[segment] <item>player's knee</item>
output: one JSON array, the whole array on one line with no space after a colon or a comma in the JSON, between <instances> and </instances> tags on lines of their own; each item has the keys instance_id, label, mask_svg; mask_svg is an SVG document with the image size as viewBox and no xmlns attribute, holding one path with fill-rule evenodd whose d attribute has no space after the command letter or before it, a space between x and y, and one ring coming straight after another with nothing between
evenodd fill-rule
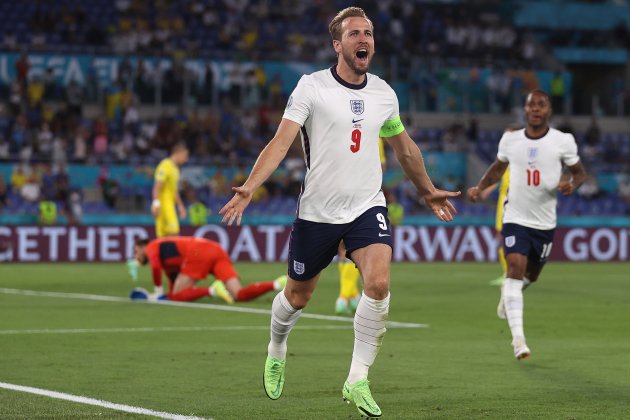
<instances>
[{"instance_id":1,"label":"player's knee","mask_svg":"<svg viewBox=\"0 0 630 420\"><path fill-rule=\"evenodd\" d=\"M520 269L511 269L508 267L507 273L507 277L509 278L522 280L525 276L525 274L524 270Z\"/></svg>"},{"instance_id":2,"label":"player's knee","mask_svg":"<svg viewBox=\"0 0 630 420\"><path fill-rule=\"evenodd\" d=\"M306 306L312 295L313 291L291 290L286 295L287 299L293 308L298 310L302 309Z\"/></svg>"},{"instance_id":3,"label":"player's knee","mask_svg":"<svg viewBox=\"0 0 630 420\"><path fill-rule=\"evenodd\" d=\"M538 280L539 274L537 273L526 273L525 276L531 283L535 282Z\"/></svg>"},{"instance_id":4,"label":"player's knee","mask_svg":"<svg viewBox=\"0 0 630 420\"><path fill-rule=\"evenodd\" d=\"M525 278L526 270L525 266L521 264L511 263L508 261L507 273L507 277L510 278L519 279L523 279L524 276Z\"/></svg>"},{"instance_id":5,"label":"player's knee","mask_svg":"<svg viewBox=\"0 0 630 420\"><path fill-rule=\"evenodd\" d=\"M373 299L382 300L386 298L389 292L389 280L385 277L376 279L372 279L364 282L364 291L367 296Z\"/></svg>"}]
</instances>

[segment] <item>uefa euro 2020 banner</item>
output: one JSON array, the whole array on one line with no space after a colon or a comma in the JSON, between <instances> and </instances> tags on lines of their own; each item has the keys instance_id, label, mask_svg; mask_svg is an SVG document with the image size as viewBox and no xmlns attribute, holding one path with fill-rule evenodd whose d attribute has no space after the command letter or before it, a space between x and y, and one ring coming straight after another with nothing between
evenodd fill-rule
<instances>
[{"instance_id":1,"label":"uefa euro 2020 banner","mask_svg":"<svg viewBox=\"0 0 630 420\"><path fill-rule=\"evenodd\" d=\"M121 56L98 55L94 56L78 54L74 55L47 53L28 53L27 57L30 65L27 78L42 77L49 68L58 84L66 85L73 80L83 85L89 83L92 78L102 86L108 86L117 79L119 68L123 60ZM231 61L224 61L201 59L187 59L182 62L187 70L195 76L193 80L201 84L205 79L207 66L212 69L214 84L220 89L224 89L230 78L228 76L236 66L244 73L258 66L262 68L269 77L276 75L282 80L284 89L292 89L303 74L307 74L319 69L317 65L309 63L289 62L244 62L236 64ZM20 53L4 52L0 54L0 82L8 84L16 78L16 63L20 57ZM142 57L147 74L153 74L157 69L168 70L173 66L173 60L168 58ZM131 55L129 62L135 70L138 61L137 57Z\"/></svg>"},{"instance_id":2,"label":"uefa euro 2020 banner","mask_svg":"<svg viewBox=\"0 0 630 420\"><path fill-rule=\"evenodd\" d=\"M121 262L132 256L135 238L154 237L154 228L150 226L0 226L0 262ZM489 226L401 226L393 229L394 250L393 259L400 262L435 261L457 262L462 261L496 261L496 250L499 244L493 228ZM287 260L290 231L292 227L284 225L266 225L231 227L216 225L208 225L200 227L182 226L182 234L207 238L218 242L225 248L234 261L270 262ZM597 228L559 227L556 232L551 254L551 261L627 261L630 238L630 228L604 227Z\"/></svg>"}]
</instances>

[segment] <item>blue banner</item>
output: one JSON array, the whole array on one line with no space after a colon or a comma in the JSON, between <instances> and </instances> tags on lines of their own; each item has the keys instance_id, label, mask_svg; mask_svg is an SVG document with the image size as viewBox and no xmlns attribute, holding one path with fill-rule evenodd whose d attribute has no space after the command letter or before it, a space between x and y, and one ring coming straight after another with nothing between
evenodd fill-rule
<instances>
[{"instance_id":1,"label":"blue banner","mask_svg":"<svg viewBox=\"0 0 630 420\"><path fill-rule=\"evenodd\" d=\"M28 74L29 79L43 76L50 67L58 83L65 85L74 80L81 84L86 84L90 81L97 81L102 86L109 86L117 77L119 68L125 57L119 56L99 56L35 53L27 55L30 66ZM230 75L235 67L239 67L243 75L258 66L263 69L268 81L277 80L281 82L283 93L288 95L295 86L302 75L311 73L321 68L316 64L293 62L288 63L276 62L248 62L220 61L204 59L190 59L183 62L184 67L195 75L196 83L203 84L208 66L212 69L215 85L220 89L225 88L230 79ZM0 53L0 82L7 85L16 78L16 64L20 57L19 53ZM147 74L154 74L157 69L168 70L174 65L172 59L150 57L142 58L130 56L129 61L135 72L139 59L143 60Z\"/></svg>"}]
</instances>

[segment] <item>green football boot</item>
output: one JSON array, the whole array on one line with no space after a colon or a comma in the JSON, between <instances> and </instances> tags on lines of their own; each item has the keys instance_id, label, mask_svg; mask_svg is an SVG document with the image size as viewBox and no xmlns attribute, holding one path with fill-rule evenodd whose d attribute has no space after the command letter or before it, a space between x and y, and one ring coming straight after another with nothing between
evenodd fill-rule
<instances>
[{"instance_id":1,"label":"green football boot","mask_svg":"<svg viewBox=\"0 0 630 420\"><path fill-rule=\"evenodd\" d=\"M287 283L288 277L287 275L283 275L281 276L280 276L274 280L274 290L283 290L285 287Z\"/></svg>"},{"instance_id":2,"label":"green football boot","mask_svg":"<svg viewBox=\"0 0 630 420\"><path fill-rule=\"evenodd\" d=\"M368 419L380 417L382 413L379 407L374 400L369 389L369 382L367 379L363 379L351 385L346 381L343 387L342 396L343 394L343 400L349 404L351 402L355 403L360 414Z\"/></svg>"},{"instance_id":3,"label":"green football boot","mask_svg":"<svg viewBox=\"0 0 630 420\"><path fill-rule=\"evenodd\" d=\"M505 279L505 275L502 275L491 281L488 283L492 286L502 286L503 283Z\"/></svg>"},{"instance_id":4,"label":"green football boot","mask_svg":"<svg viewBox=\"0 0 630 420\"><path fill-rule=\"evenodd\" d=\"M351 309L350 309L348 300L340 297L336 300L335 307L335 313L338 315L343 315L347 316L352 315Z\"/></svg>"},{"instance_id":5,"label":"green football boot","mask_svg":"<svg viewBox=\"0 0 630 420\"><path fill-rule=\"evenodd\" d=\"M210 287L212 291L212 296L218 297L224 301L229 304L233 304L234 300L232 296L228 291L225 286L223 282L217 280L212 283Z\"/></svg>"},{"instance_id":6,"label":"green football boot","mask_svg":"<svg viewBox=\"0 0 630 420\"><path fill-rule=\"evenodd\" d=\"M263 378L263 383L266 395L273 400L277 400L282 394L285 378L285 368L286 360L283 360L267 356Z\"/></svg>"},{"instance_id":7,"label":"green football boot","mask_svg":"<svg viewBox=\"0 0 630 420\"><path fill-rule=\"evenodd\" d=\"M356 313L357 308L361 298L361 295L358 295L354 297L349 299L349 306L352 314Z\"/></svg>"}]
</instances>

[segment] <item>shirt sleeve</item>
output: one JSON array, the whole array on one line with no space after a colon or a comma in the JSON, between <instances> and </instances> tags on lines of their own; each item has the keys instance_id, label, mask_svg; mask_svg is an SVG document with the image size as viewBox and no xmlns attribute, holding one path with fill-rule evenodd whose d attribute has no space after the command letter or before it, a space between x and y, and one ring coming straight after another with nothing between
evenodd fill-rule
<instances>
[{"instance_id":1,"label":"shirt sleeve","mask_svg":"<svg viewBox=\"0 0 630 420\"><path fill-rule=\"evenodd\" d=\"M389 138L397 135L406 130L401 120L399 110L399 105L398 101L397 96L394 90L390 86L391 99L392 103L391 112L385 121L380 129L379 133L379 137L384 138Z\"/></svg>"},{"instance_id":2,"label":"shirt sleeve","mask_svg":"<svg viewBox=\"0 0 630 420\"><path fill-rule=\"evenodd\" d=\"M580 159L578 154L578 150L576 142L574 136L571 134L566 134L562 152L561 157L562 162L567 166L572 166L578 163Z\"/></svg>"},{"instance_id":3,"label":"shirt sleeve","mask_svg":"<svg viewBox=\"0 0 630 420\"><path fill-rule=\"evenodd\" d=\"M161 286L162 282L162 267L160 261L158 257L155 253L148 254L149 263L151 267L153 282L156 287Z\"/></svg>"},{"instance_id":4,"label":"shirt sleeve","mask_svg":"<svg viewBox=\"0 0 630 420\"><path fill-rule=\"evenodd\" d=\"M393 120L399 117L400 115L399 106L399 102L396 94L394 90L390 88L391 89L392 101L392 109L391 113L388 117L387 120Z\"/></svg>"},{"instance_id":5,"label":"shirt sleeve","mask_svg":"<svg viewBox=\"0 0 630 420\"><path fill-rule=\"evenodd\" d=\"M302 76L296 87L289 98L284 113L282 117L295 122L302 126L311 114L313 110L314 99L315 95L315 87L308 76Z\"/></svg>"},{"instance_id":6,"label":"shirt sleeve","mask_svg":"<svg viewBox=\"0 0 630 420\"><path fill-rule=\"evenodd\" d=\"M155 181L164 183L168 177L168 167L164 163L160 163L157 167L155 171L154 178Z\"/></svg>"},{"instance_id":7,"label":"shirt sleeve","mask_svg":"<svg viewBox=\"0 0 630 420\"><path fill-rule=\"evenodd\" d=\"M499 143L497 157L498 160L502 162L509 162L508 153L508 142L507 138L508 138L506 134L503 134L503 135Z\"/></svg>"}]
</instances>

